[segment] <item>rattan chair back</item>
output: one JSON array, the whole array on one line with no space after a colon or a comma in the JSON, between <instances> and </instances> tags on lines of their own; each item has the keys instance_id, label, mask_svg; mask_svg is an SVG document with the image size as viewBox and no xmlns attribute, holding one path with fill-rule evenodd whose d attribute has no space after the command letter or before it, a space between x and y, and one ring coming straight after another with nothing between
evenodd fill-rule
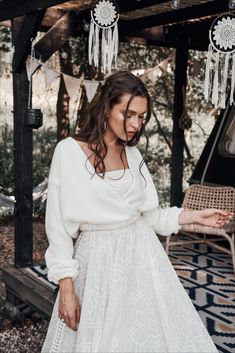
<instances>
[{"instance_id":1,"label":"rattan chair back","mask_svg":"<svg viewBox=\"0 0 235 353\"><path fill-rule=\"evenodd\" d=\"M189 187L186 192L184 197L183 206L185 209L189 209L200 210L206 208L214 208L232 212L234 212L234 216L229 225L224 227L227 230L233 230L235 227L235 188L228 186L214 186L202 185L194 184Z\"/></svg>"}]
</instances>

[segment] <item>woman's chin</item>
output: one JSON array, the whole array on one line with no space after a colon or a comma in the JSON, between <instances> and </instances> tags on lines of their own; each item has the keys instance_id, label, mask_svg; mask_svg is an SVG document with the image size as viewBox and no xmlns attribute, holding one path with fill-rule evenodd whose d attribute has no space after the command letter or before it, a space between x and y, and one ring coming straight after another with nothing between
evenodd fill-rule
<instances>
[{"instance_id":1,"label":"woman's chin","mask_svg":"<svg viewBox=\"0 0 235 353\"><path fill-rule=\"evenodd\" d=\"M134 135L127 135L126 137L126 135L119 137L119 141L122 141L120 142L125 143L130 142L135 139L136 134L132 134Z\"/></svg>"}]
</instances>

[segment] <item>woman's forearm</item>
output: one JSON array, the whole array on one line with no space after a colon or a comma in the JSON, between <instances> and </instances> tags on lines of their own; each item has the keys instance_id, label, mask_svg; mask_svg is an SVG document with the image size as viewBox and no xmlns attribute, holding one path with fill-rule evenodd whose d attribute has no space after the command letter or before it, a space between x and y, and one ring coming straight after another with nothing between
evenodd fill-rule
<instances>
[{"instance_id":1,"label":"woman's forearm","mask_svg":"<svg viewBox=\"0 0 235 353\"><path fill-rule=\"evenodd\" d=\"M181 225L194 224L198 224L211 227L222 227L230 222L234 214L232 212L215 209L211 208L213 209L193 210L183 210L179 215L178 221L180 226Z\"/></svg>"},{"instance_id":2,"label":"woman's forearm","mask_svg":"<svg viewBox=\"0 0 235 353\"><path fill-rule=\"evenodd\" d=\"M184 210L180 213L179 218L179 224L182 225L191 224L195 224L199 222L200 215L200 211L196 210Z\"/></svg>"}]
</instances>

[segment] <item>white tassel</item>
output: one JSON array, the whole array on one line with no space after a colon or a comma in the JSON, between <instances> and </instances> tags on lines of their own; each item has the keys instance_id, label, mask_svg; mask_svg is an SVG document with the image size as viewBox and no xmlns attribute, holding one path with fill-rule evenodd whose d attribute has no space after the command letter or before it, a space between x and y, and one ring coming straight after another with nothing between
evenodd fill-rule
<instances>
[{"instance_id":1,"label":"white tassel","mask_svg":"<svg viewBox=\"0 0 235 353\"><path fill-rule=\"evenodd\" d=\"M232 60L232 69L231 84L230 99L230 105L232 105L234 101L235 85L235 53L233 53Z\"/></svg>"},{"instance_id":2,"label":"white tassel","mask_svg":"<svg viewBox=\"0 0 235 353\"><path fill-rule=\"evenodd\" d=\"M220 53L218 52L216 52L215 59L215 64L214 77L213 86L212 99L212 103L213 103L216 108L218 104L219 91L218 93L219 87L219 65Z\"/></svg>"},{"instance_id":3,"label":"white tassel","mask_svg":"<svg viewBox=\"0 0 235 353\"><path fill-rule=\"evenodd\" d=\"M101 45L102 51L101 56L102 54L101 61L101 69L104 74L106 72L107 64L107 59L108 51L107 44L108 46L107 39L107 29L103 29L102 32L102 38Z\"/></svg>"},{"instance_id":4,"label":"white tassel","mask_svg":"<svg viewBox=\"0 0 235 353\"><path fill-rule=\"evenodd\" d=\"M90 25L89 36L88 47L89 45L88 52L88 56L90 66L92 64L93 54L94 37L94 23L92 19L91 18Z\"/></svg>"},{"instance_id":5,"label":"white tassel","mask_svg":"<svg viewBox=\"0 0 235 353\"><path fill-rule=\"evenodd\" d=\"M97 68L98 67L99 61L99 33L100 29L99 27L95 25L95 29L94 42L93 50L94 64Z\"/></svg>"},{"instance_id":6,"label":"white tassel","mask_svg":"<svg viewBox=\"0 0 235 353\"><path fill-rule=\"evenodd\" d=\"M114 27L113 34L113 48L114 64L115 68L117 68L117 59L119 43L118 28L117 22Z\"/></svg>"},{"instance_id":7,"label":"white tassel","mask_svg":"<svg viewBox=\"0 0 235 353\"><path fill-rule=\"evenodd\" d=\"M228 73L229 59L230 55L228 52L225 56L224 65L221 71L222 71L223 82L222 87L221 96L221 100L220 107L224 109L226 105L226 93L227 83Z\"/></svg>"},{"instance_id":8,"label":"white tassel","mask_svg":"<svg viewBox=\"0 0 235 353\"><path fill-rule=\"evenodd\" d=\"M110 74L111 71L112 64L113 58L113 43L112 38L113 40L112 35L112 28L110 28L108 29L107 40L107 49L108 47L107 53L108 57L107 55L107 69Z\"/></svg>"},{"instance_id":9,"label":"white tassel","mask_svg":"<svg viewBox=\"0 0 235 353\"><path fill-rule=\"evenodd\" d=\"M105 64L105 55L104 57L105 53L104 55L105 49L105 32L103 28L102 32L101 43L101 70L104 74L105 68L104 69Z\"/></svg>"},{"instance_id":10,"label":"white tassel","mask_svg":"<svg viewBox=\"0 0 235 353\"><path fill-rule=\"evenodd\" d=\"M106 29L105 32L105 50L106 48L105 53L105 71L106 69L105 73L108 69L108 57L109 53L108 50L109 52L108 41L108 37L109 29Z\"/></svg>"},{"instance_id":11,"label":"white tassel","mask_svg":"<svg viewBox=\"0 0 235 353\"><path fill-rule=\"evenodd\" d=\"M213 52L213 48L211 44L208 47L207 61L206 64L205 78L204 87L204 97L207 102L210 95L211 84L210 79L211 61Z\"/></svg>"}]
</instances>

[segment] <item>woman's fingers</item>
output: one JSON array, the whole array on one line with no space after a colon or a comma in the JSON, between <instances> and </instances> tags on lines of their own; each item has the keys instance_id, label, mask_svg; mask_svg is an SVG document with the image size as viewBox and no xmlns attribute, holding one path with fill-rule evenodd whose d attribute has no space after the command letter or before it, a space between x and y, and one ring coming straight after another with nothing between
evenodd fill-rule
<instances>
[{"instance_id":1,"label":"woman's fingers","mask_svg":"<svg viewBox=\"0 0 235 353\"><path fill-rule=\"evenodd\" d=\"M216 214L220 214L220 215L225 217L226 218L232 218L233 216L233 212L218 210L220 209L216 209L214 210Z\"/></svg>"},{"instance_id":2,"label":"woman's fingers","mask_svg":"<svg viewBox=\"0 0 235 353\"><path fill-rule=\"evenodd\" d=\"M65 324L70 328L75 331L77 331L77 323L79 322L80 316L80 305L78 299L75 294L72 297L62 298L59 306L58 313L59 318L64 321Z\"/></svg>"},{"instance_id":3,"label":"woman's fingers","mask_svg":"<svg viewBox=\"0 0 235 353\"><path fill-rule=\"evenodd\" d=\"M69 314L65 313L62 315L61 315L60 319L63 320L63 321L66 325L67 326L72 329L72 330L77 331L77 325L76 316L76 312L72 313L74 314Z\"/></svg>"},{"instance_id":4,"label":"woman's fingers","mask_svg":"<svg viewBox=\"0 0 235 353\"><path fill-rule=\"evenodd\" d=\"M79 324L80 318L80 306L78 303L76 310L76 320Z\"/></svg>"},{"instance_id":5,"label":"woman's fingers","mask_svg":"<svg viewBox=\"0 0 235 353\"><path fill-rule=\"evenodd\" d=\"M68 314L65 312L63 316L64 323L68 326L70 325L70 320Z\"/></svg>"},{"instance_id":6,"label":"woman's fingers","mask_svg":"<svg viewBox=\"0 0 235 353\"><path fill-rule=\"evenodd\" d=\"M77 325L76 318L76 314L74 311L74 314L70 317L70 321L69 326L72 330L77 331Z\"/></svg>"},{"instance_id":7,"label":"woman's fingers","mask_svg":"<svg viewBox=\"0 0 235 353\"><path fill-rule=\"evenodd\" d=\"M226 222L231 220L234 215L233 212L225 211L218 209L204 209L206 210L202 210L201 216L206 219L206 218L210 218L214 217L217 221L219 219L224 221Z\"/></svg>"}]
</instances>

